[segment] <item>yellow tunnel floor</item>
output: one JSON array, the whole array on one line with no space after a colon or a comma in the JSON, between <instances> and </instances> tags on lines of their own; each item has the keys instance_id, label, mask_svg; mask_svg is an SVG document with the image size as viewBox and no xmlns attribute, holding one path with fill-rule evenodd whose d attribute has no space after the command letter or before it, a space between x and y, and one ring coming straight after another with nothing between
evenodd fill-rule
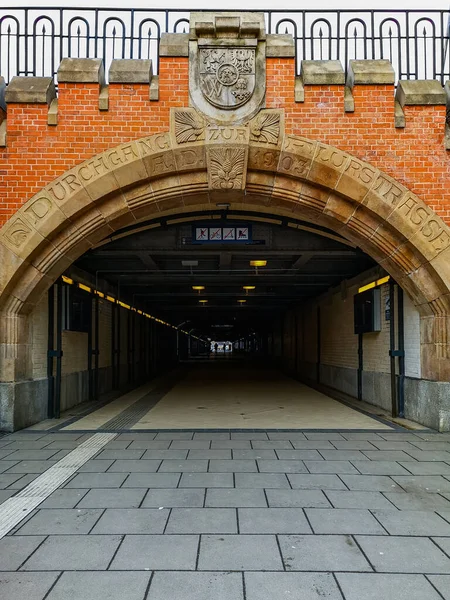
<instances>
[{"instance_id":1,"label":"yellow tunnel floor","mask_svg":"<svg viewBox=\"0 0 450 600\"><path fill-rule=\"evenodd\" d=\"M134 430L161 429L360 429L387 430L392 429L389 425L340 402L285 375L277 370L245 365L230 361L212 361L208 363L194 365L184 370L181 376L173 373L176 383L172 385L169 377L159 378L132 391L67 425L64 430L95 430L121 428ZM162 395L154 400L159 388ZM166 388L160 384L164 379L166 383ZM133 421L133 405L136 409ZM130 415L130 420L125 418L126 414Z\"/></svg>"}]
</instances>

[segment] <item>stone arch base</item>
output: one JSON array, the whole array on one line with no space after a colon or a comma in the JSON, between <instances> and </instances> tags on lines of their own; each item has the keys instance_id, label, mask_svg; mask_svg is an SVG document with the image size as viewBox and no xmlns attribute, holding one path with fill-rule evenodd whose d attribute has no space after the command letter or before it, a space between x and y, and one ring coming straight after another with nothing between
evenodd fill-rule
<instances>
[{"instance_id":1,"label":"stone arch base","mask_svg":"<svg viewBox=\"0 0 450 600\"><path fill-rule=\"evenodd\" d=\"M81 255L101 240L124 226L158 216L174 215L193 210L207 211L226 201L232 209L262 211L288 218L294 216L332 229L353 242L375 259L413 299L421 314L422 373L424 379L446 382L450 380L450 229L421 199L383 172L351 155L316 141L283 134L283 113L272 110L263 111L247 125L231 127L207 126L189 109L174 111L171 131L123 144L94 157L66 172L25 203L0 231L0 382L17 382L30 378L28 325L27 316L51 284Z\"/></svg>"}]
</instances>

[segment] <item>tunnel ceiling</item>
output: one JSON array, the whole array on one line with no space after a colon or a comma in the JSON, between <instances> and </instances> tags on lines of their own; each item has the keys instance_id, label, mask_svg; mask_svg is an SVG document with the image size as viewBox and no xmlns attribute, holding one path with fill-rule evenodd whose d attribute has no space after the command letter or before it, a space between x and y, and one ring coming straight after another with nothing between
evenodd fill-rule
<instances>
[{"instance_id":1,"label":"tunnel ceiling","mask_svg":"<svg viewBox=\"0 0 450 600\"><path fill-rule=\"evenodd\" d=\"M106 240L78 260L75 266L108 283L116 290L120 289L120 298L174 324L187 322L203 333L218 338L236 337L244 330L259 329L290 306L316 296L375 265L371 258L334 233L318 227L311 231L312 225L290 219L288 224L276 218L268 220L267 216L230 214L224 212L201 217L191 215L179 220L150 222L119 232L112 241ZM212 224L218 227L227 227L249 225L252 240L241 242L196 243L196 227ZM250 267L250 260L267 260L266 267ZM191 286L204 286L204 290L194 291ZM253 290L244 291L243 286L256 286Z\"/></svg>"}]
</instances>

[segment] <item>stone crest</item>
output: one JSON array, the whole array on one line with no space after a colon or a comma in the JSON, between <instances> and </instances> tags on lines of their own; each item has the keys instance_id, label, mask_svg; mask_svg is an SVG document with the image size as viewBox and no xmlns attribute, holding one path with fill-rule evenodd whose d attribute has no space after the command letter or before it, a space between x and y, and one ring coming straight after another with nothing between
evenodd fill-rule
<instances>
[{"instance_id":1,"label":"stone crest","mask_svg":"<svg viewBox=\"0 0 450 600\"><path fill-rule=\"evenodd\" d=\"M255 87L256 48L223 48L211 47L201 49L199 53L199 67L200 87L205 97L212 105L222 109L231 109L239 107L248 102L253 94Z\"/></svg>"},{"instance_id":2,"label":"stone crest","mask_svg":"<svg viewBox=\"0 0 450 600\"><path fill-rule=\"evenodd\" d=\"M265 80L265 31L264 16L260 13L227 13L226 17L218 13L191 13L189 52L189 76L190 104L210 121L222 125L241 124L255 116L260 109L264 107L266 81Z\"/></svg>"}]
</instances>

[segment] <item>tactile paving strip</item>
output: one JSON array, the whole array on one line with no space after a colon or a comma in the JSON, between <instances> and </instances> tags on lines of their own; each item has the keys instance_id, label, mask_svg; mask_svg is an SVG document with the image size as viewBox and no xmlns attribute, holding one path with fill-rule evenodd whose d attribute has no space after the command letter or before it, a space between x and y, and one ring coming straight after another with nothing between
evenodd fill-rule
<instances>
[{"instance_id":1,"label":"tactile paving strip","mask_svg":"<svg viewBox=\"0 0 450 600\"><path fill-rule=\"evenodd\" d=\"M8 499L0 505L0 539L2 538L27 516L63 483L68 479L85 463L110 441L116 437L116 433L96 433L38 477L16 495Z\"/></svg>"}]
</instances>

